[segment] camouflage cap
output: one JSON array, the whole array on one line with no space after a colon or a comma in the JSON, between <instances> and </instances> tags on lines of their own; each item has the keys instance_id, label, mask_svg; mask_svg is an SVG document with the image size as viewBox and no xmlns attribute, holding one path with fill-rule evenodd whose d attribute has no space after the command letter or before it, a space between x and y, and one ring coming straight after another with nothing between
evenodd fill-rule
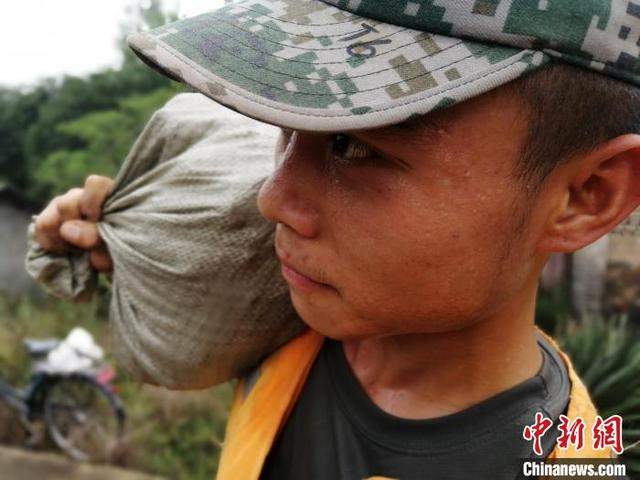
<instances>
[{"instance_id":1,"label":"camouflage cap","mask_svg":"<svg viewBox=\"0 0 640 480\"><path fill-rule=\"evenodd\" d=\"M640 0L245 0L237 0L209 13L128 37L129 45L143 60L167 75L191 85L209 97L244 114L272 124L306 130L329 131L372 128L400 122L409 117L446 107L497 87L557 59L640 85Z\"/></svg>"}]
</instances>

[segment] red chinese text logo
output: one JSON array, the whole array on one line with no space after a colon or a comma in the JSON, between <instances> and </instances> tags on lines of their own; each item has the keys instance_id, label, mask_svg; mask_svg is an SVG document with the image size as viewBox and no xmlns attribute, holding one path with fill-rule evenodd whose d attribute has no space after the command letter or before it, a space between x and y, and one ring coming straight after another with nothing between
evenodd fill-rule
<instances>
[{"instance_id":1,"label":"red chinese text logo","mask_svg":"<svg viewBox=\"0 0 640 480\"><path fill-rule=\"evenodd\" d=\"M584 446L584 433L585 425L583 420L579 417L572 422L566 415L560 415L560 423L557 428L560 432L556 440L558 447L562 449L568 449L572 444L579 452Z\"/></svg>"},{"instance_id":2,"label":"red chinese text logo","mask_svg":"<svg viewBox=\"0 0 640 480\"><path fill-rule=\"evenodd\" d=\"M622 442L622 417L617 414L604 419L598 415L591 429L592 437L592 449L599 450L610 448L618 455L622 454L624 450ZM566 415L559 415L560 422L558 426L559 434L556 440L558 448L567 449L573 446L578 451L584 448L585 430L586 425L583 419L579 417L572 421ZM542 438L553 424L552 420L544 416L541 412L536 412L534 424L525 426L523 433L523 438L528 441L533 441L533 452L540 456L543 454L542 447Z\"/></svg>"},{"instance_id":3,"label":"red chinese text logo","mask_svg":"<svg viewBox=\"0 0 640 480\"><path fill-rule=\"evenodd\" d=\"M604 420L598 415L592 429L593 437L593 445L594 449L603 449L610 446L618 455L623 453L622 436L622 417L618 415L613 415Z\"/></svg>"},{"instance_id":4,"label":"red chinese text logo","mask_svg":"<svg viewBox=\"0 0 640 480\"><path fill-rule=\"evenodd\" d=\"M533 425L525 426L523 433L523 438L528 441L533 441L533 450L538 456L542 455L541 437L552 427L553 423L549 418L546 418L538 411L535 416L535 421Z\"/></svg>"}]
</instances>

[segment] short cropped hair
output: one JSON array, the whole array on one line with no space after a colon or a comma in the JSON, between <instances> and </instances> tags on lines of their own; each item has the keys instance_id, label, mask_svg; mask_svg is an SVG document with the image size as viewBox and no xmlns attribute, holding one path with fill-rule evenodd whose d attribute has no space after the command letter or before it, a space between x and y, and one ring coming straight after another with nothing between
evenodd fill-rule
<instances>
[{"instance_id":1,"label":"short cropped hair","mask_svg":"<svg viewBox=\"0 0 640 480\"><path fill-rule=\"evenodd\" d=\"M640 133L640 88L599 73L564 63L555 61L550 64L510 83L507 88L524 100L530 117L528 135L522 147L520 160L516 163L516 175L524 181L532 193L537 192L544 181L554 169L578 155L590 152L600 144L623 134Z\"/></svg>"}]
</instances>

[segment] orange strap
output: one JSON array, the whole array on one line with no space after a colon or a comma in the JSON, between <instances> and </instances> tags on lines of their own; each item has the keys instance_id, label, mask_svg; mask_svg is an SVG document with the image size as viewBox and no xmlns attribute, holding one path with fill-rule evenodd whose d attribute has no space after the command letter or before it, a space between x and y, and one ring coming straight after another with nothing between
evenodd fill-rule
<instances>
[{"instance_id":1,"label":"orange strap","mask_svg":"<svg viewBox=\"0 0 640 480\"><path fill-rule=\"evenodd\" d=\"M325 338L313 330L309 330L282 347L262 363L253 376L243 379L237 386L228 424L217 476L217 480L258 480L265 461L278 433L285 423L297 400ZM581 417L587 426L593 425L597 412L584 385L577 375L570 360L559 348L554 339L540 332L558 352L566 364L571 384L570 400L567 415L571 419ZM585 429L585 447L578 452L572 447L563 451L556 447L548 458L610 458L615 455L609 450L592 450L590 427Z\"/></svg>"},{"instance_id":2,"label":"orange strap","mask_svg":"<svg viewBox=\"0 0 640 480\"><path fill-rule=\"evenodd\" d=\"M246 377L237 386L228 424L217 476L217 480L257 480L260 474L267 456L280 429L286 421L301 391L313 363L325 338L312 330L308 330L300 336L289 342L263 362L256 373L257 379L249 377L256 382L251 387Z\"/></svg>"},{"instance_id":3,"label":"orange strap","mask_svg":"<svg viewBox=\"0 0 640 480\"><path fill-rule=\"evenodd\" d=\"M591 428L595 423L598 413L586 388L574 369L571 361L567 355L562 351L554 340L539 329L540 334L557 350L559 354L566 364L571 384L570 399L567 411L567 417L572 421L580 417L585 422L585 435L583 448L579 451L575 450L575 446L571 445L566 449L560 449L557 445L547 458L615 458L616 454L610 449L605 449L597 450L593 449L592 436Z\"/></svg>"}]
</instances>

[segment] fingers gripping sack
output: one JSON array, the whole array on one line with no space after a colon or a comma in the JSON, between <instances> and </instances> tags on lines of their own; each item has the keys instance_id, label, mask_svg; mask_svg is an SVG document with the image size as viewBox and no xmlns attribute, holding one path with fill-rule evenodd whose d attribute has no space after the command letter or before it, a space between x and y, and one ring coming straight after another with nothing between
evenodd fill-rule
<instances>
[{"instance_id":1,"label":"fingers gripping sack","mask_svg":"<svg viewBox=\"0 0 640 480\"><path fill-rule=\"evenodd\" d=\"M98 229L113 258L112 295L110 309L111 347L119 363L140 380L174 389L205 388L241 375L264 357L305 329L289 300L287 285L279 273L279 266L274 250L274 227L260 215L256 202L258 190L273 168L273 150L278 132L276 128L248 119L214 103L199 94L180 94L155 114L137 141L116 178L113 191L105 201ZM78 250L62 255L46 252L34 241L34 224L30 226L27 271L52 294L71 299L88 298L96 289L96 272L91 268L88 252Z\"/></svg>"}]
</instances>

